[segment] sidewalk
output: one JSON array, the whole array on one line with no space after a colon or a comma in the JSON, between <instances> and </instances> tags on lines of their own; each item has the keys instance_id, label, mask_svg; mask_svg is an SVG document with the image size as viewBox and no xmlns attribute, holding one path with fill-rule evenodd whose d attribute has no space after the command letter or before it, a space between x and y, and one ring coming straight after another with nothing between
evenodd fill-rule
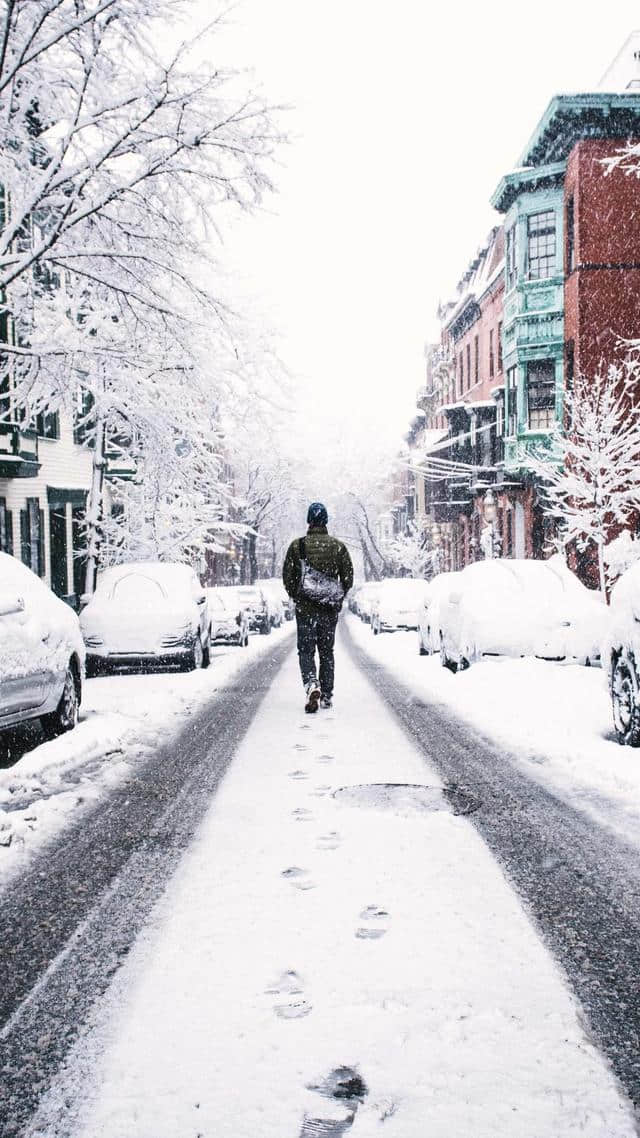
<instances>
[{"instance_id":1,"label":"sidewalk","mask_svg":"<svg viewBox=\"0 0 640 1138\"><path fill-rule=\"evenodd\" d=\"M500 871L467 819L453 816L440 795L424 793L418 806L409 793L391 810L365 790L335 799L330 792L340 787L384 782L440 785L362 675L339 649L337 702L334 711L305 718L293 653L235 757L201 832L116 981L90 1033L76 1048L60 1081L46 1099L30 1136L100 1138L275 1138L344 1133L395 1138L631 1138L637 1129L603 1061L586 1038L575 1002Z\"/></svg>"}]
</instances>

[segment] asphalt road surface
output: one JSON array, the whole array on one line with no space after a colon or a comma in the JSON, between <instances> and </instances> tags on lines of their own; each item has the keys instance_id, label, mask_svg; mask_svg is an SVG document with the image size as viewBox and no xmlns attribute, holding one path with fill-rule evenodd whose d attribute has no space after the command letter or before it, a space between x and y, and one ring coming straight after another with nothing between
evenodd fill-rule
<instances>
[{"instance_id":1,"label":"asphalt road surface","mask_svg":"<svg viewBox=\"0 0 640 1138\"><path fill-rule=\"evenodd\" d=\"M239 675L206 706L181 737L156 755L127 783L70 829L0 896L0 1137L12 1138L20 1135L73 1043L95 1000L106 990L209 805L223 775L291 645L289 641ZM344 642L418 746L452 788L462 788L482 804L470 818L508 874L582 1004L588 1024L636 1107L640 1106L640 863L638 851L621 843L526 777L510 758L446 712L412 695L398 680L361 652L343 631Z\"/></svg>"}]
</instances>

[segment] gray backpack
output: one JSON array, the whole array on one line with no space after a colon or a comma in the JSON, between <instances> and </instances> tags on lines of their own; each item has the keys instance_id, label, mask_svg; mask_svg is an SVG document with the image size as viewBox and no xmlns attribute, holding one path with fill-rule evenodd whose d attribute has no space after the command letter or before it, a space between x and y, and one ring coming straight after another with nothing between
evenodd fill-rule
<instances>
[{"instance_id":1,"label":"gray backpack","mask_svg":"<svg viewBox=\"0 0 640 1138\"><path fill-rule=\"evenodd\" d=\"M300 581L296 598L310 601L328 608L340 608L344 599L344 590L340 581L325 574L311 566L306 559L306 543L304 537L299 539L299 546L301 569Z\"/></svg>"}]
</instances>

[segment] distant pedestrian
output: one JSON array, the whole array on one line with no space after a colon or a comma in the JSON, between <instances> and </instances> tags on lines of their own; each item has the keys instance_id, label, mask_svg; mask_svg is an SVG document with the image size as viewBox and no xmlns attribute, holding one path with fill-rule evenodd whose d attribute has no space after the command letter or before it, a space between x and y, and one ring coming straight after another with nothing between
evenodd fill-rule
<instances>
[{"instance_id":1,"label":"distant pedestrian","mask_svg":"<svg viewBox=\"0 0 640 1138\"><path fill-rule=\"evenodd\" d=\"M305 711L309 713L332 706L334 683L334 644L337 621L344 599L353 582L353 566L346 546L327 532L328 514L323 503L315 502L309 506L307 517L308 531L306 536L295 540L290 545L283 565L283 582L287 592L295 602L297 626L297 644L302 679L306 695ZM316 670L316 648L319 656L319 671Z\"/></svg>"}]
</instances>

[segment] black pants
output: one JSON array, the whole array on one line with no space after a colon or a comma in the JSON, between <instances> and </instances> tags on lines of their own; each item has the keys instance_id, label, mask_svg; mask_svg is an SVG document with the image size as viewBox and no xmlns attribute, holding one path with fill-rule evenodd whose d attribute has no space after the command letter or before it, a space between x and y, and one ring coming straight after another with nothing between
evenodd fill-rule
<instances>
[{"instance_id":1,"label":"black pants","mask_svg":"<svg viewBox=\"0 0 640 1138\"><path fill-rule=\"evenodd\" d=\"M337 610L319 607L312 608L296 606L297 632L297 644L302 680L305 688L309 682L318 678L322 694L329 697L333 695L334 677L334 643L338 614ZM319 673L316 672L316 647L319 655Z\"/></svg>"}]
</instances>

